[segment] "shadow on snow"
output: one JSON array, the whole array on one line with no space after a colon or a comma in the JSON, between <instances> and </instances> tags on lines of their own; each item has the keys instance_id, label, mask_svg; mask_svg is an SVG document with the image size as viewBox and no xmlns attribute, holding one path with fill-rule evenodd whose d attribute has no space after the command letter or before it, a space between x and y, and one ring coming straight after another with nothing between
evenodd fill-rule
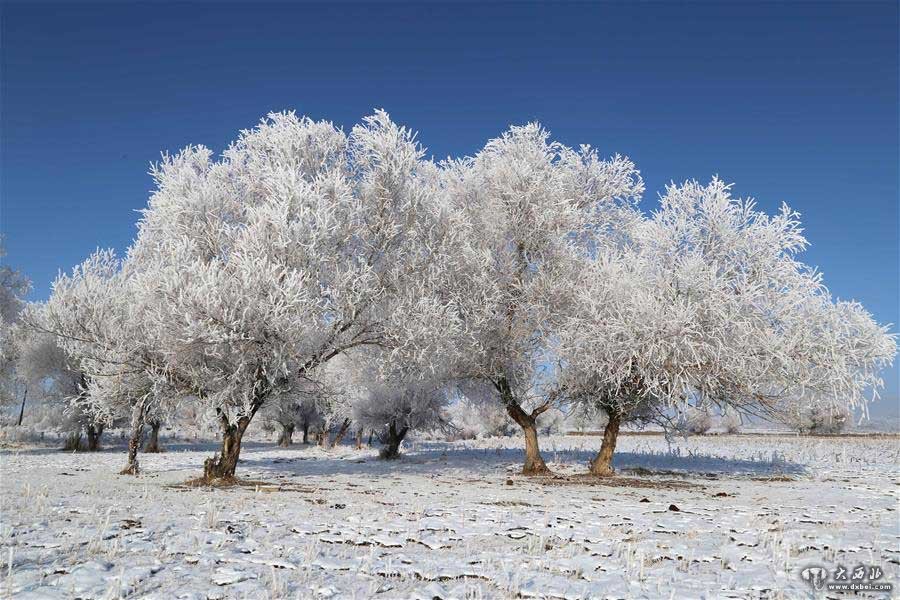
<instances>
[{"instance_id":1,"label":"shadow on snow","mask_svg":"<svg viewBox=\"0 0 900 600\"><path fill-rule=\"evenodd\" d=\"M376 476L404 474L432 475L439 477L446 473L475 476L503 476L519 473L524 456L523 450L510 448L471 448L466 443L416 442L411 449L406 449L399 460L386 461L378 459L373 448L358 453L345 446L333 451L324 451L313 445L296 444L283 449L271 443L246 440L243 444L238 470L247 469L281 476L326 475L353 475ZM782 475L804 475L807 471L803 465L775 458L770 460L750 460L700 454L686 454L675 449L671 451L617 452L612 462L617 472L647 475L663 474L690 477L764 477ZM220 442L186 442L173 440L162 444L168 455L185 454L186 461L159 471L190 469L196 457L188 454L211 455L219 450ZM564 468L585 471L596 451L580 449L544 449L543 455L552 469ZM0 454L45 455L59 455L66 452L55 446L23 449L1 449ZM114 439L95 452L68 452L78 456L122 454L126 447ZM196 469L202 469L202 459L196 458Z\"/></svg>"},{"instance_id":2,"label":"shadow on snow","mask_svg":"<svg viewBox=\"0 0 900 600\"><path fill-rule=\"evenodd\" d=\"M336 454L332 457L320 452L313 455L302 446L298 446L295 457L289 447L280 456L258 457L259 453L273 449L270 445L244 449L238 467L284 475L351 475L432 474L439 477L444 473L499 476L519 473L524 456L523 450L506 448L494 449L465 448L456 444L435 442L420 442L415 449L405 451L399 460L384 461L371 454ZM716 477L764 477L782 475L805 475L806 469L803 465L778 459L768 460L737 459L717 456L680 453L676 450L671 452L621 452L616 454L613 463L618 472L631 471L648 475L664 474L668 475ZM566 450L544 451L544 458L553 469L559 465L586 471L588 463L596 455L593 450Z\"/></svg>"}]
</instances>

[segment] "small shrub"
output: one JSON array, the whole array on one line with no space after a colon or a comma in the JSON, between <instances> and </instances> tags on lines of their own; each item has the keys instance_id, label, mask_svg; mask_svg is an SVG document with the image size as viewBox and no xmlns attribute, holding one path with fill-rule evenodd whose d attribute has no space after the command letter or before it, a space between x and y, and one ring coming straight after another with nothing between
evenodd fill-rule
<instances>
[{"instance_id":1,"label":"small shrub","mask_svg":"<svg viewBox=\"0 0 900 600\"><path fill-rule=\"evenodd\" d=\"M740 430L742 423L740 415L734 412L723 415L721 422L721 426L727 433L732 434L740 433Z\"/></svg>"},{"instance_id":2,"label":"small shrub","mask_svg":"<svg viewBox=\"0 0 900 600\"><path fill-rule=\"evenodd\" d=\"M707 433L712 428L712 418L706 411L694 408L690 408L687 412L682 415L678 422L677 427L678 431L683 434L700 435Z\"/></svg>"},{"instance_id":3,"label":"small shrub","mask_svg":"<svg viewBox=\"0 0 900 600\"><path fill-rule=\"evenodd\" d=\"M814 435L820 435L839 434L846 428L850 421L850 415L846 412L815 408L809 410L798 416L793 424L795 429L801 434Z\"/></svg>"}]
</instances>

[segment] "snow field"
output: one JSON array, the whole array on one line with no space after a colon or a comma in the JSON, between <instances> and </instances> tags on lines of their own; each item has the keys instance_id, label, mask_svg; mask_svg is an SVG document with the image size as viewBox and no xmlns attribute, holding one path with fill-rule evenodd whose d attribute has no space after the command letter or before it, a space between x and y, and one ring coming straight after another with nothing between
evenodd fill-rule
<instances>
[{"instance_id":1,"label":"snow field","mask_svg":"<svg viewBox=\"0 0 900 600\"><path fill-rule=\"evenodd\" d=\"M881 565L887 582L896 582L900 564L897 478L900 449L897 438L802 438L787 436L708 436L680 440L672 447L660 436L622 435L615 464L620 474L609 480L589 480L580 476L600 440L594 437L556 436L541 438L545 458L560 478L526 478L517 474L522 456L517 437L463 442L412 442L400 461L379 461L374 450L355 451L346 446L330 452L300 445L281 450L268 442L247 442L237 471L245 485L218 489L185 487L182 483L198 474L215 445L170 444L167 453L140 457L145 474L138 478L115 475L125 461L122 449L74 454L33 446L0 452L2 515L0 522L2 596L18 598L518 598L806 598L811 591L798 575L804 565Z\"/></svg>"}]
</instances>

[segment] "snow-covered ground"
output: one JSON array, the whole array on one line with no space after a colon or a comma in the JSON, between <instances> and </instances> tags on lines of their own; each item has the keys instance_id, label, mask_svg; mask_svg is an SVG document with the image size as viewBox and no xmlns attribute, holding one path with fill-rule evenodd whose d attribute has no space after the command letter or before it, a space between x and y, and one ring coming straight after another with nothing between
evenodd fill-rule
<instances>
[{"instance_id":1,"label":"snow-covered ground","mask_svg":"<svg viewBox=\"0 0 900 600\"><path fill-rule=\"evenodd\" d=\"M715 436L690 438L670 448L661 436L626 435L620 439L616 478L598 481L576 477L600 441L594 437L560 436L541 438L550 467L565 477L530 479L517 474L521 457L517 438L455 443L420 442L409 445L402 461L380 462L372 449L359 452L346 447L330 452L300 445L285 450L258 441L245 445L238 475L255 483L224 489L191 489L178 485L197 475L214 445L170 444L167 453L140 457L146 474L138 478L116 475L125 460L121 450L73 454L33 446L2 451L1 596L20 598L460 598L552 597L571 598L799 598L812 594L798 572L807 565L879 565L885 570L882 582L900 583L900 520L898 516L898 438L799 438L787 436Z\"/></svg>"}]
</instances>

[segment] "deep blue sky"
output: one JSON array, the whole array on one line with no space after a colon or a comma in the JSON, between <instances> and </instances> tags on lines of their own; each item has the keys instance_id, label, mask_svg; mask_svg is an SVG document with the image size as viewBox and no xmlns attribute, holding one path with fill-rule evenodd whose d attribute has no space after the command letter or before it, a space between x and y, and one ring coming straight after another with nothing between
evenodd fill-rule
<instances>
[{"instance_id":1,"label":"deep blue sky","mask_svg":"<svg viewBox=\"0 0 900 600\"><path fill-rule=\"evenodd\" d=\"M98 246L124 249L135 234L136 210L145 205L151 182L146 169L162 152L199 142L218 150L270 110L293 109L349 127L377 106L420 132L420 139L436 157L471 153L510 124L538 119L566 144L590 143L606 153L620 152L634 158L648 185L644 209L653 209L657 192L669 181L720 175L772 212L783 200L802 213L811 247L804 260L819 267L836 296L861 300L882 323L898 321L898 3L719 2L569 5L317 5L3 3L2 12L2 167L0 229L6 237L9 263L34 279L33 299L45 299L58 268L68 270ZM898 382L896 365L889 375L883 411L896 412Z\"/></svg>"}]
</instances>

